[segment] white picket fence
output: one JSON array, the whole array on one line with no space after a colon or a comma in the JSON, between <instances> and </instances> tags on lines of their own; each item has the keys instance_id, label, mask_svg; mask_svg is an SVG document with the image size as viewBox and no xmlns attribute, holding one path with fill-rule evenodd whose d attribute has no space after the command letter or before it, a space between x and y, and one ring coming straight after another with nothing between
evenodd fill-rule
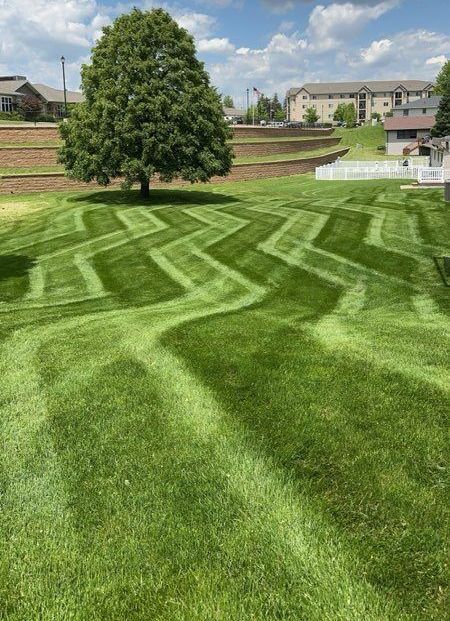
<instances>
[{"instance_id":1,"label":"white picket fence","mask_svg":"<svg viewBox=\"0 0 450 621\"><path fill-rule=\"evenodd\" d=\"M429 167L427 168L423 168L419 170L418 179L419 184L428 183L437 183L442 184L444 181L444 168L433 168Z\"/></svg>"},{"instance_id":2,"label":"white picket fence","mask_svg":"<svg viewBox=\"0 0 450 621\"><path fill-rule=\"evenodd\" d=\"M396 160L372 161L360 161L340 160L316 168L316 180L359 180L382 179L404 179L417 180L421 183L443 183L444 179L444 172L442 168L433 168L429 167L429 156Z\"/></svg>"},{"instance_id":3,"label":"white picket fence","mask_svg":"<svg viewBox=\"0 0 450 621\"><path fill-rule=\"evenodd\" d=\"M316 180L358 180L381 179L418 179L419 168L415 166L395 167L375 167L371 166L361 167L335 167L331 165L326 165L316 168Z\"/></svg>"},{"instance_id":4,"label":"white picket fence","mask_svg":"<svg viewBox=\"0 0 450 621\"><path fill-rule=\"evenodd\" d=\"M327 166L347 168L362 168L373 167L378 169L381 168L397 168L409 166L417 167L422 166L430 166L430 156L415 156L413 157L405 158L394 160L361 161L355 160L345 160L339 159Z\"/></svg>"}]
</instances>

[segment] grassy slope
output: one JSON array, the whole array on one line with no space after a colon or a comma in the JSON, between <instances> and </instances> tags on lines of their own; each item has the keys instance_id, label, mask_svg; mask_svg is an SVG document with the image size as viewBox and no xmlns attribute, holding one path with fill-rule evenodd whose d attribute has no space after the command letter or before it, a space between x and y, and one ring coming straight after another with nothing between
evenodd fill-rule
<instances>
[{"instance_id":1,"label":"grassy slope","mask_svg":"<svg viewBox=\"0 0 450 621\"><path fill-rule=\"evenodd\" d=\"M29 174L55 172L63 172L65 168L61 165L51 165L47 166L21 167L0 167L0 175L18 175Z\"/></svg>"},{"instance_id":2,"label":"grassy slope","mask_svg":"<svg viewBox=\"0 0 450 621\"><path fill-rule=\"evenodd\" d=\"M289 153L273 154L261 156L253 156L239 157L234 159L235 164L253 163L275 161L285 161L299 159L305 159L334 152L340 149L340 145L332 145L334 146L322 147L324 148Z\"/></svg>"},{"instance_id":3,"label":"grassy slope","mask_svg":"<svg viewBox=\"0 0 450 621\"><path fill-rule=\"evenodd\" d=\"M341 146L349 146L352 148L344 159L359 160L371 160L394 159L399 159L399 156L387 156L384 152L377 149L378 146L384 146L386 140L383 126L380 124L376 126L365 126L353 128L335 128L334 137L341 137Z\"/></svg>"},{"instance_id":4,"label":"grassy slope","mask_svg":"<svg viewBox=\"0 0 450 621\"><path fill-rule=\"evenodd\" d=\"M180 191L155 191L146 205L134 193L60 194L0 199L1 378L1 511L0 617L10 620L41 619L231 621L288 619L305 621L440 620L444 619L445 461L445 415L448 410L448 294L435 271L430 255L444 251L449 218L439 190L404 194L396 182L319 183L306 176Z\"/></svg>"}]
</instances>

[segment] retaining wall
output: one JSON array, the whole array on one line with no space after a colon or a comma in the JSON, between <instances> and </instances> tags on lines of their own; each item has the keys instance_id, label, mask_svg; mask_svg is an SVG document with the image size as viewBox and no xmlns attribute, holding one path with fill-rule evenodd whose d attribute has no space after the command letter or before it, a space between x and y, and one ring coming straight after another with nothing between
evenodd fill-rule
<instances>
[{"instance_id":1,"label":"retaining wall","mask_svg":"<svg viewBox=\"0 0 450 621\"><path fill-rule=\"evenodd\" d=\"M266 138L285 137L289 136L293 137L312 136L330 136L334 130L333 128L322 129L286 128L275 128L252 126L233 126L233 135L235 139L253 137Z\"/></svg>"},{"instance_id":2,"label":"retaining wall","mask_svg":"<svg viewBox=\"0 0 450 621\"><path fill-rule=\"evenodd\" d=\"M305 151L334 146L339 144L341 138L333 138L321 137L323 138L274 142L266 142L234 143L233 146L234 153L236 157L251 156L260 156L283 153L289 153Z\"/></svg>"},{"instance_id":3,"label":"retaining wall","mask_svg":"<svg viewBox=\"0 0 450 621\"><path fill-rule=\"evenodd\" d=\"M57 127L19 126L10 127L6 126L0 126L0 143L20 143L25 144L31 142L50 141L59 140L60 138L59 132Z\"/></svg>"},{"instance_id":4,"label":"retaining wall","mask_svg":"<svg viewBox=\"0 0 450 621\"><path fill-rule=\"evenodd\" d=\"M341 138L330 138L322 137L322 138L264 143L259 142L249 143L239 143L233 144L233 149L236 157L251 156L261 156L282 153L289 153L312 150L325 147L331 147L339 144ZM48 166L57 164L57 153L58 147L6 147L0 148L0 168L15 167Z\"/></svg>"},{"instance_id":5,"label":"retaining wall","mask_svg":"<svg viewBox=\"0 0 450 621\"><path fill-rule=\"evenodd\" d=\"M306 159L249 164L239 164L233 166L230 174L226 177L214 177L210 182L217 183L285 176L314 171L317 166L332 162L346 154L350 148L346 148L324 155ZM99 186L93 183L88 184L69 179L62 173L47 173L39 175L6 175L0 178L0 194L9 194L52 191L75 190L96 190ZM110 187L116 187L120 186L120 180L115 180ZM155 179L150 185L165 185ZM173 182L180 185L187 182Z\"/></svg>"},{"instance_id":6,"label":"retaining wall","mask_svg":"<svg viewBox=\"0 0 450 621\"><path fill-rule=\"evenodd\" d=\"M15 167L45 166L57 164L57 151L58 147L2 147L0 150L0 168Z\"/></svg>"}]
</instances>

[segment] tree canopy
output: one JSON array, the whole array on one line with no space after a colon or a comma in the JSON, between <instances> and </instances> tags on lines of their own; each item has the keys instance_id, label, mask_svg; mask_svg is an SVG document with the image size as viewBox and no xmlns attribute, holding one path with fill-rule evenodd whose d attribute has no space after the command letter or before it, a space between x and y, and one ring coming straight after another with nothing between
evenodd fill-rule
<instances>
[{"instance_id":1,"label":"tree canopy","mask_svg":"<svg viewBox=\"0 0 450 621\"><path fill-rule=\"evenodd\" d=\"M223 98L223 106L226 107L230 108L234 108L234 103L233 98L229 95L224 95Z\"/></svg>"},{"instance_id":2,"label":"tree canopy","mask_svg":"<svg viewBox=\"0 0 450 621\"><path fill-rule=\"evenodd\" d=\"M436 94L440 95L444 95L450 91L450 60L447 60L442 67L436 79L435 86L434 90Z\"/></svg>"},{"instance_id":3,"label":"tree canopy","mask_svg":"<svg viewBox=\"0 0 450 621\"><path fill-rule=\"evenodd\" d=\"M105 186L114 178L121 177L125 187L130 187L133 182L140 182L142 196L149 196L149 181L155 175L167 183L178 177L191 182L207 181L214 175L224 176L229 172L232 162L232 149L227 142L229 130L223 118L222 102L218 93L210 84L209 77L202 62L197 59L193 38L162 9L147 11L134 9L129 13L121 16L111 25L104 28L102 36L92 52L91 63L82 67L82 89L86 100L75 108L69 120L61 125L61 132L66 144L60 149L60 160L65 166L68 176L85 181L95 180Z\"/></svg>"},{"instance_id":4,"label":"tree canopy","mask_svg":"<svg viewBox=\"0 0 450 621\"><path fill-rule=\"evenodd\" d=\"M431 135L434 137L445 137L450 135L450 88L442 97L439 106L438 110L436 114L436 119L435 124L431 131Z\"/></svg>"},{"instance_id":5,"label":"tree canopy","mask_svg":"<svg viewBox=\"0 0 450 621\"><path fill-rule=\"evenodd\" d=\"M306 107L304 118L305 116L305 121L308 123L313 123L317 122L319 118L319 114L318 114L316 109L312 107L308 107L307 109Z\"/></svg>"}]
</instances>

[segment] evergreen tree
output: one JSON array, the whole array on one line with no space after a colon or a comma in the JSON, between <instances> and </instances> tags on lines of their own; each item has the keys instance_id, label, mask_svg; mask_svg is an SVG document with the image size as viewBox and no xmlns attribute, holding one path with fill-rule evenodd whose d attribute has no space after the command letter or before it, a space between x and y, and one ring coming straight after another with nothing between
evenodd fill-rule
<instances>
[{"instance_id":1,"label":"evergreen tree","mask_svg":"<svg viewBox=\"0 0 450 621\"><path fill-rule=\"evenodd\" d=\"M233 99L230 95L226 95L224 96L223 97L223 106L228 108L232 108L236 107L234 105Z\"/></svg>"},{"instance_id":2,"label":"evergreen tree","mask_svg":"<svg viewBox=\"0 0 450 621\"><path fill-rule=\"evenodd\" d=\"M440 103L436 116L436 121L434 126L431 131L431 135L434 137L444 137L450 135L450 88L442 97Z\"/></svg>"},{"instance_id":3,"label":"evergreen tree","mask_svg":"<svg viewBox=\"0 0 450 621\"><path fill-rule=\"evenodd\" d=\"M258 121L263 120L268 121L270 117L270 99L263 94L259 96L258 101L256 107L256 114L258 118Z\"/></svg>"},{"instance_id":4,"label":"evergreen tree","mask_svg":"<svg viewBox=\"0 0 450 621\"><path fill-rule=\"evenodd\" d=\"M450 60L447 60L445 64L442 67L436 79L435 87L434 92L438 95L444 95L450 91Z\"/></svg>"},{"instance_id":5,"label":"evergreen tree","mask_svg":"<svg viewBox=\"0 0 450 621\"><path fill-rule=\"evenodd\" d=\"M232 148L226 143L231 133L223 118L222 102L218 93L211 85L203 64L197 59L193 38L162 9L147 11L134 9L129 13L121 16L111 25L103 28L103 35L92 51L91 64L82 67L82 87L86 101L76 106L68 122L61 124L61 134L66 144L60 149L60 159L70 177L86 181L95 180L105 186L114 178L123 177L125 188L136 182L140 183L142 197L149 197L149 180L157 173L161 180L169 182L178 177L192 182L209 180L213 175L225 176L229 171L232 163Z\"/></svg>"}]
</instances>

